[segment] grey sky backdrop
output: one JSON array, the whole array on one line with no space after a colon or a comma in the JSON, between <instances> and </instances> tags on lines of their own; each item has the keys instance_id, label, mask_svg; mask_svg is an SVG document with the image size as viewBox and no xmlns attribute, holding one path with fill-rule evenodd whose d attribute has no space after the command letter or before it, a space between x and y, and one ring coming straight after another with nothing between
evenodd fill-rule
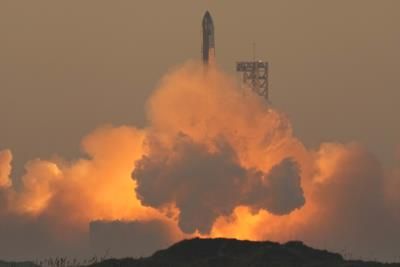
<instances>
[{"instance_id":1,"label":"grey sky backdrop","mask_svg":"<svg viewBox=\"0 0 400 267\"><path fill-rule=\"evenodd\" d=\"M145 102L164 73L170 68L188 60L200 57L201 19L206 8L212 12L216 26L217 62L228 72L234 73L234 61L252 58L252 42L257 42L257 55L271 63L271 99L273 104L288 114L292 121L296 134L307 146L316 147L321 141L362 141L388 165L392 161L396 145L400 143L399 103L400 93L400 1L396 0L292 0L200 1L172 0L166 1L156 0L105 1L101 0L69 1L39 0L32 1L2 0L0 4L0 149L9 148L13 150L17 168L21 170L26 161L37 157L46 158L54 154L69 158L79 155L79 139L96 127L105 123L145 125Z\"/></svg>"}]
</instances>

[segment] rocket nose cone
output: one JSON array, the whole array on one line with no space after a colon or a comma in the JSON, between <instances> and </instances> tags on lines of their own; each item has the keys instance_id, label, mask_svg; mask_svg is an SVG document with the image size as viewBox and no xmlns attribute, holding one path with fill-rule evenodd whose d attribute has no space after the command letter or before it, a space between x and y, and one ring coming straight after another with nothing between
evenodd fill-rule
<instances>
[{"instance_id":1,"label":"rocket nose cone","mask_svg":"<svg viewBox=\"0 0 400 267\"><path fill-rule=\"evenodd\" d=\"M205 19L203 20L210 20L211 19L211 15L209 11L206 11L206 12L203 18Z\"/></svg>"},{"instance_id":2,"label":"rocket nose cone","mask_svg":"<svg viewBox=\"0 0 400 267\"><path fill-rule=\"evenodd\" d=\"M204 16L203 21L203 27L213 28L213 20L209 11L207 11Z\"/></svg>"}]
</instances>

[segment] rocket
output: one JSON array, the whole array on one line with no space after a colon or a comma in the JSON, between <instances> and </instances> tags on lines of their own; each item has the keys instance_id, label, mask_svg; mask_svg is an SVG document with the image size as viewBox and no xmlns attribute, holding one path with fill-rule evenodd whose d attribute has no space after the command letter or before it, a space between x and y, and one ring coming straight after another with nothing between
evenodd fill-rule
<instances>
[{"instance_id":1,"label":"rocket","mask_svg":"<svg viewBox=\"0 0 400 267\"><path fill-rule=\"evenodd\" d=\"M215 51L214 26L212 18L210 13L207 11L204 16L203 18L202 25L203 35L202 56L204 65L208 65L215 62Z\"/></svg>"}]
</instances>

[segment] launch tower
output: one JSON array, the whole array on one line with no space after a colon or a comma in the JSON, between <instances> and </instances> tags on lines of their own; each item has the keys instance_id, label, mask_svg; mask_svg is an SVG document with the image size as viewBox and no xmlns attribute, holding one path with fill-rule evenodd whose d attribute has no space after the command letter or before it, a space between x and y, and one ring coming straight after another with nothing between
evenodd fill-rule
<instances>
[{"instance_id":1,"label":"launch tower","mask_svg":"<svg viewBox=\"0 0 400 267\"><path fill-rule=\"evenodd\" d=\"M243 86L250 89L257 94L263 97L269 102L269 88L268 84L269 80L268 73L268 62L262 61L258 61L254 59L253 61L249 61L237 62L236 67L237 72L242 73L242 82Z\"/></svg>"},{"instance_id":2,"label":"launch tower","mask_svg":"<svg viewBox=\"0 0 400 267\"><path fill-rule=\"evenodd\" d=\"M268 68L269 66L267 61L256 60L256 45L257 44L253 43L253 60L249 61L237 62L236 67L237 72L242 73L242 85L246 90L246 88L251 90L255 93L269 101L269 83Z\"/></svg>"}]
</instances>

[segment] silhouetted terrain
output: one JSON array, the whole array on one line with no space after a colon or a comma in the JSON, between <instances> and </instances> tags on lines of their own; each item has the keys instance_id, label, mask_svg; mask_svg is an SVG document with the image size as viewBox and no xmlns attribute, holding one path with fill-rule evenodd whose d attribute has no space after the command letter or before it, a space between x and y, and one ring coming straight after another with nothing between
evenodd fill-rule
<instances>
[{"instance_id":1,"label":"silhouetted terrain","mask_svg":"<svg viewBox=\"0 0 400 267\"><path fill-rule=\"evenodd\" d=\"M384 264L372 262L352 261L347 261L339 254L329 252L308 247L301 242L294 241L282 244L271 242L262 242L242 241L231 239L197 239L185 240L176 244L165 250L158 251L151 257L139 259L123 259L119 260L111 259L90 266L95 267L175 267L192 266L205 267L228 266L233 267L240 266L251 266L290 267L294 266L313 267L321 266L328 267L334 267L339 266L352 267L389 266L391 267L400 266L400 264Z\"/></svg>"},{"instance_id":2,"label":"silhouetted terrain","mask_svg":"<svg viewBox=\"0 0 400 267\"><path fill-rule=\"evenodd\" d=\"M138 259L129 258L123 259L110 259L102 262L89 265L89 267L189 267L193 266L198 267L286 267L390 267L400 267L400 264L385 264L374 262L352 261L344 260L340 254L329 252L325 250L319 250L311 248L298 241L294 241L283 244L271 242L264 242L242 241L231 239L196 239L182 241L165 250L158 251L150 257ZM0 261L0 267L40 267L30 262L20 262L22 263ZM79 267L75 264L71 265L54 263L46 266L63 267L70 266Z\"/></svg>"},{"instance_id":3,"label":"silhouetted terrain","mask_svg":"<svg viewBox=\"0 0 400 267\"><path fill-rule=\"evenodd\" d=\"M0 261L0 267L38 267L38 265L33 264L35 263L27 262L8 262Z\"/></svg>"}]
</instances>

